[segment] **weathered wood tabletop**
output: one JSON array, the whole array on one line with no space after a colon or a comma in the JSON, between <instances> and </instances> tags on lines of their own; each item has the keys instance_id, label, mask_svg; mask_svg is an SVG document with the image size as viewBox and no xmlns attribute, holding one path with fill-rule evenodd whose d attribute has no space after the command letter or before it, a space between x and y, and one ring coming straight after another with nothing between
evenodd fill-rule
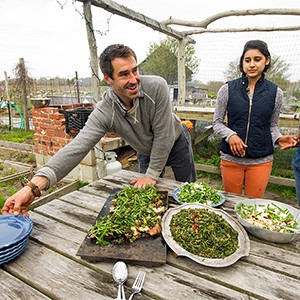
<instances>
[{"instance_id":1,"label":"weathered wood tabletop","mask_svg":"<svg viewBox=\"0 0 300 300\"><path fill-rule=\"evenodd\" d=\"M91 225L94 221L106 200L114 189L128 186L130 181L139 174L123 170L84 187L79 191L75 191L33 209L30 213L34 226L29 243L24 252L14 260L0 267L0 299L115 299L117 295L117 287L113 280L111 273L114 262L101 262L91 263L76 255ZM126 300L130 296L132 285L138 270L142 269L147 272L142 293L135 295L135 299L299 299L300 283L300 242L288 244L276 244L265 242L250 236L250 255L242 258L229 267L220 268L206 267L184 257L176 257L169 248L167 256L167 263L160 266L150 267L128 264L129 276L125 286ZM220 207L230 214L235 215L233 209L235 204L241 197L226 194L226 202ZM170 192L181 184L173 180L161 179L157 186L159 190L166 190Z\"/></svg>"}]
</instances>

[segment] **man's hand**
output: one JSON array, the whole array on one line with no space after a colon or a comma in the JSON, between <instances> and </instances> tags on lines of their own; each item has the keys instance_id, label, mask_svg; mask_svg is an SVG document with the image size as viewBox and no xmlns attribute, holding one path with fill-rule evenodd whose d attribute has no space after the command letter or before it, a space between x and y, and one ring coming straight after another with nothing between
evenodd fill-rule
<instances>
[{"instance_id":1,"label":"man's hand","mask_svg":"<svg viewBox=\"0 0 300 300\"><path fill-rule=\"evenodd\" d=\"M2 213L3 215L8 214L13 214L16 216L20 214L24 215L29 217L29 212L28 214L27 207L34 201L35 197L32 192L30 187L26 186L20 190L6 200L2 209Z\"/></svg>"},{"instance_id":2,"label":"man's hand","mask_svg":"<svg viewBox=\"0 0 300 300\"><path fill-rule=\"evenodd\" d=\"M235 155L240 157L244 157L246 152L246 148L247 146L243 141L237 134L233 134L228 140L228 141L230 148L231 152Z\"/></svg>"},{"instance_id":3,"label":"man's hand","mask_svg":"<svg viewBox=\"0 0 300 300\"><path fill-rule=\"evenodd\" d=\"M142 188L146 186L148 184L155 186L156 185L156 181L151 178L147 177L140 177L142 178L137 178L131 181L130 183L134 185L134 187Z\"/></svg>"},{"instance_id":4,"label":"man's hand","mask_svg":"<svg viewBox=\"0 0 300 300\"><path fill-rule=\"evenodd\" d=\"M35 197L30 187L26 185L21 189L13 195L6 200L2 209L2 214L13 214L17 216L17 215L21 214L26 216L30 216L27 210L28 206L34 201ZM31 181L32 182L39 187L40 190L42 190L46 187L48 183L48 179L46 177L42 176L34 176Z\"/></svg>"}]
</instances>

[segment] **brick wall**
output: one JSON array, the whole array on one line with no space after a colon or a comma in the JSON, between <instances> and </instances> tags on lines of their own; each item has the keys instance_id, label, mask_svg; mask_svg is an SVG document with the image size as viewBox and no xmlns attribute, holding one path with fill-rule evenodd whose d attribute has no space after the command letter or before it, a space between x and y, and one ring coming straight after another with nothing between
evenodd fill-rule
<instances>
[{"instance_id":1,"label":"brick wall","mask_svg":"<svg viewBox=\"0 0 300 300\"><path fill-rule=\"evenodd\" d=\"M92 108L95 106L91 103L78 103L80 104L60 105L62 106L53 107L33 108L32 115L33 124L35 132L34 137L34 152L43 155L52 156L68 143L71 141L72 137L66 133L66 125L65 116L63 112L64 110L80 108Z\"/></svg>"},{"instance_id":2,"label":"brick wall","mask_svg":"<svg viewBox=\"0 0 300 300\"><path fill-rule=\"evenodd\" d=\"M72 136L66 133L66 121L64 111L69 110L95 108L92 103L63 105L40 108L33 108L32 115L32 119L35 132L34 137L34 151L36 159L36 164L38 169L46 164L52 156L68 143L72 140ZM104 141L99 141L98 147L94 147L90 151L77 167L74 168L66 177L66 179L75 180L79 179L84 182L92 182L102 178L105 174L105 165L103 160L95 159L102 156L97 148L101 148L105 151L110 151L117 148L125 146L127 143L119 138L113 133L107 133L106 136L111 138Z\"/></svg>"}]
</instances>

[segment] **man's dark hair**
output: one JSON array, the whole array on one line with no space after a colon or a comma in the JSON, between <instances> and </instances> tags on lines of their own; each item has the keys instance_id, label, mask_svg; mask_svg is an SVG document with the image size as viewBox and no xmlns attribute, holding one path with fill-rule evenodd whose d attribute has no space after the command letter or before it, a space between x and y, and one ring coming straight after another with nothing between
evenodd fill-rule
<instances>
[{"instance_id":1,"label":"man's dark hair","mask_svg":"<svg viewBox=\"0 0 300 300\"><path fill-rule=\"evenodd\" d=\"M265 72L270 68L271 64L271 56L269 52L268 47L266 43L260 40L249 40L244 46L243 53L241 57L240 58L239 68L242 73L244 73L243 66L243 62L245 54L248 50L255 49L259 50L265 57L267 60L268 58L270 59L270 63L267 65L265 67L263 71L264 72Z\"/></svg>"},{"instance_id":2,"label":"man's dark hair","mask_svg":"<svg viewBox=\"0 0 300 300\"><path fill-rule=\"evenodd\" d=\"M100 58L100 68L103 74L108 76L113 79L113 72L114 70L112 64L112 60L116 58L127 58L131 56L133 56L136 61L137 61L136 55L134 51L130 48L124 45L120 44L114 44L109 46L101 53Z\"/></svg>"}]
</instances>

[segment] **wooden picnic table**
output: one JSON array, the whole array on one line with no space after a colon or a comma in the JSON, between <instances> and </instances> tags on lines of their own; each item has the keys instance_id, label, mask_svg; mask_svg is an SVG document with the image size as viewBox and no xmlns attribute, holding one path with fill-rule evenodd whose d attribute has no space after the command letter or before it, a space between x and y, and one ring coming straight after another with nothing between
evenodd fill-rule
<instances>
[{"instance_id":1,"label":"wooden picnic table","mask_svg":"<svg viewBox=\"0 0 300 300\"><path fill-rule=\"evenodd\" d=\"M92 183L82 188L34 208L30 213L34 226L29 242L24 252L14 260L0 267L0 299L115 299L117 295L117 286L114 281L111 274L114 262L89 262L76 255L91 225L95 220L104 203L115 188L124 188L138 174L127 170L123 170L119 172ZM126 299L128 299L134 279L140 269L144 270L146 274L143 290L133 299L267 299L298 299L300 288L300 242L285 244L268 243L250 236L250 255L242 258L229 267L217 268L204 266L184 257L176 257L172 251L168 248L167 263L159 266L148 267L128 263L129 276L125 286ZM220 207L233 216L235 203L244 198L231 194L226 194L226 202ZM159 190L169 191L170 196L173 189L182 184L171 179L161 179L157 186Z\"/></svg>"}]
</instances>

